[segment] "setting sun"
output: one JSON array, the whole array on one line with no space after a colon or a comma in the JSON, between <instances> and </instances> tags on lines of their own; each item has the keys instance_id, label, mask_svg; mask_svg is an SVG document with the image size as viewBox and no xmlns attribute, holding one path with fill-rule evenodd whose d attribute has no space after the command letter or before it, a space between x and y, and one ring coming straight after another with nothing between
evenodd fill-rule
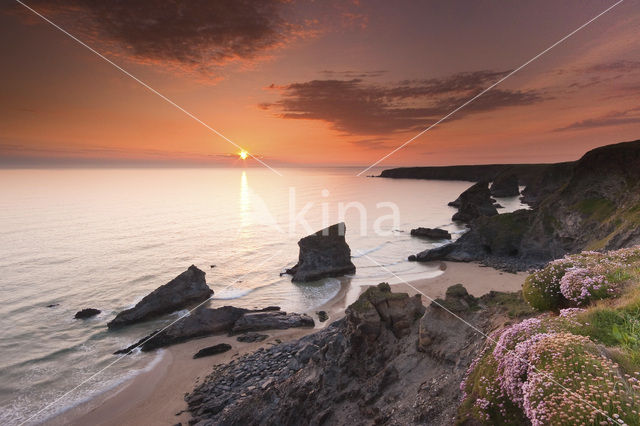
<instances>
[{"instance_id":1,"label":"setting sun","mask_svg":"<svg viewBox=\"0 0 640 426\"><path fill-rule=\"evenodd\" d=\"M239 152L239 157L243 160L244 160L248 157L249 153L247 151L243 150L241 150L240 154Z\"/></svg>"}]
</instances>

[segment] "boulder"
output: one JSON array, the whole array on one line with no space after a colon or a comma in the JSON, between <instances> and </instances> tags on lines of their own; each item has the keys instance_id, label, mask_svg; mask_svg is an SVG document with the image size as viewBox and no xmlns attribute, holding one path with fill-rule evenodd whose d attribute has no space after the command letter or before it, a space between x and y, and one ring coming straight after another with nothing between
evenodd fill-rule
<instances>
[{"instance_id":1,"label":"boulder","mask_svg":"<svg viewBox=\"0 0 640 426\"><path fill-rule=\"evenodd\" d=\"M410 232L412 236L425 237L427 238L440 240L441 239L451 239L451 235L448 231L437 228L430 228L418 227L420 228L412 229Z\"/></svg>"},{"instance_id":2,"label":"boulder","mask_svg":"<svg viewBox=\"0 0 640 426\"><path fill-rule=\"evenodd\" d=\"M490 192L488 188L488 183L484 181L475 184L466 190L453 202L448 204L458 207L458 212L452 216L452 220L464 222L470 222L475 219L482 216L492 216L498 214L497 210L493 203Z\"/></svg>"},{"instance_id":3,"label":"boulder","mask_svg":"<svg viewBox=\"0 0 640 426\"><path fill-rule=\"evenodd\" d=\"M384 328L390 329L396 338L401 338L408 334L414 321L421 316L425 309L421 302L421 295L410 296L406 293L392 293L388 283L381 283L376 286L369 287L354 303L347 308L346 313L347 322L352 336L361 343L370 344L376 340Z\"/></svg>"},{"instance_id":4,"label":"boulder","mask_svg":"<svg viewBox=\"0 0 640 426\"><path fill-rule=\"evenodd\" d=\"M518 178L515 174L502 174L497 176L491 185L490 190L491 195L498 197L508 197L517 196L520 194Z\"/></svg>"},{"instance_id":5,"label":"boulder","mask_svg":"<svg viewBox=\"0 0 640 426\"><path fill-rule=\"evenodd\" d=\"M313 319L306 314L288 313L281 311L268 311L266 312L252 312L246 313L236 321L231 331L233 334L254 331L258 331L272 329L284 329L300 327L312 327L316 324Z\"/></svg>"},{"instance_id":6,"label":"boulder","mask_svg":"<svg viewBox=\"0 0 640 426\"><path fill-rule=\"evenodd\" d=\"M204 348L200 350L195 354L193 355L193 359L201 358L203 357L210 356L226 352L232 349L231 345L225 343L221 343L216 345Z\"/></svg>"},{"instance_id":7,"label":"boulder","mask_svg":"<svg viewBox=\"0 0 640 426\"><path fill-rule=\"evenodd\" d=\"M324 322L328 320L329 318L329 316L326 311L322 310L315 313L318 315L319 322Z\"/></svg>"},{"instance_id":8,"label":"boulder","mask_svg":"<svg viewBox=\"0 0 640 426\"><path fill-rule=\"evenodd\" d=\"M112 329L147 320L158 316L176 311L206 300L214 293L207 285L205 279L205 273L192 264L186 271L182 273L167 284L161 286L146 296L132 308L120 312L113 320L108 323L108 327Z\"/></svg>"},{"instance_id":9,"label":"boulder","mask_svg":"<svg viewBox=\"0 0 640 426\"><path fill-rule=\"evenodd\" d=\"M100 310L93 308L88 308L84 309L81 309L83 310L77 312L74 317L76 319L86 319L92 317L101 313L101 310Z\"/></svg>"},{"instance_id":10,"label":"boulder","mask_svg":"<svg viewBox=\"0 0 640 426\"><path fill-rule=\"evenodd\" d=\"M297 282L304 282L313 281L328 277L335 277L355 273L356 267L351 261L350 249L345 239L346 228L344 223L338 223L301 239L298 243L300 248L298 263L293 267L286 270L286 273L292 275L292 281Z\"/></svg>"}]
</instances>

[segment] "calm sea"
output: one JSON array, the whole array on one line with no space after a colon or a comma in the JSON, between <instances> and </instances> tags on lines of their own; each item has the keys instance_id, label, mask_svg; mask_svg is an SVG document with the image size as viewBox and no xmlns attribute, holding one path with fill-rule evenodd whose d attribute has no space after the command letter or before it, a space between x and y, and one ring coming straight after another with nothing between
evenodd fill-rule
<instances>
[{"instance_id":1,"label":"calm sea","mask_svg":"<svg viewBox=\"0 0 640 426\"><path fill-rule=\"evenodd\" d=\"M207 282L215 292L211 306L231 305L246 307L277 305L288 311L310 312L336 295L342 284L335 278L301 286L278 274L298 258L297 239L336 221L344 211L348 240L358 273L346 281L352 288L395 279L370 259L384 265L405 280L438 275L436 268L406 261L407 256L439 243L409 237L412 226L442 227L458 235L464 230L449 220L455 209L445 205L471 184L463 182L400 180L356 177L357 169L282 169L283 177L261 168L233 169L158 169L0 170L0 390L0 424L19 424L115 360L112 351L127 346L149 332L178 317L180 313L115 332L108 332L105 324L121 310L130 307L148 293L194 264L207 273ZM154 364L163 352L128 356L32 419L38 422L110 388ZM72 319L76 311L90 306L102 310L102 314L86 321ZM509 211L521 207L517 198L499 200Z\"/></svg>"}]
</instances>

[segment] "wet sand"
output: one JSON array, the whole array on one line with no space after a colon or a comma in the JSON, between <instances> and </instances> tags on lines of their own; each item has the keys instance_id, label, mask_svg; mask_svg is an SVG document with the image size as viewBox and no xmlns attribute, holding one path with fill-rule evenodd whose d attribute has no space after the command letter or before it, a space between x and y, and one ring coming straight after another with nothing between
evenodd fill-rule
<instances>
[{"instance_id":1,"label":"wet sand","mask_svg":"<svg viewBox=\"0 0 640 426\"><path fill-rule=\"evenodd\" d=\"M276 343L276 338L283 342L300 338L342 317L347 306L355 300L365 287L350 286L349 280L345 279L339 292L331 301L311 312L317 324L315 328L265 331L270 337L261 343L242 343L237 341L235 336L218 335L195 340L164 349L161 360L151 369L138 375L115 389L97 397L66 412L47 422L51 425L134 425L159 424L173 425L180 422L184 425L188 424L189 414L181 411L186 409L184 395L192 390L197 383L208 375L214 365L226 363L239 356ZM461 263L441 262L442 274L433 278L423 279L391 285L394 292L406 292L410 294L423 293L423 304L428 305L431 299L442 297L449 286L459 283L463 284L472 295L480 296L492 290L503 291L516 291L521 289L526 273L511 274L484 267L476 263ZM191 358L199 349L220 343L229 343L233 350L215 356L196 359ZM314 313L324 309L329 315L329 321L320 324Z\"/></svg>"}]
</instances>

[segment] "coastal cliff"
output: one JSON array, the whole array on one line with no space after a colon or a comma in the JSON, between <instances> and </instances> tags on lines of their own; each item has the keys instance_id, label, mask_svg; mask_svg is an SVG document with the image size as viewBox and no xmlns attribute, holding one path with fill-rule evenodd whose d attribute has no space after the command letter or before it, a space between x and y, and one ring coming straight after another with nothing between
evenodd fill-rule
<instances>
[{"instance_id":1,"label":"coastal cliff","mask_svg":"<svg viewBox=\"0 0 640 426\"><path fill-rule=\"evenodd\" d=\"M480 217L473 222L469 231L452 244L419 253L414 258L419 261L446 260L459 261L481 261L491 266L511 270L525 270L543 265L550 260L583 250L615 249L640 243L640 147L640 140L601 147L588 152L579 160L575 162L567 174L564 165L550 168L551 174L539 177L536 181L540 186L535 190L529 191L528 196L537 199L533 210L521 210L489 217Z\"/></svg>"},{"instance_id":2,"label":"coastal cliff","mask_svg":"<svg viewBox=\"0 0 640 426\"><path fill-rule=\"evenodd\" d=\"M448 290L445 298L425 308L418 296L392 292L387 283L368 288L347 310L345 318L333 323L323 330L293 342L284 343L246 355L230 363L218 366L186 399L192 416L191 423L201 425L247 425L270 424L302 425L407 424L451 424L457 413L457 403L461 395L459 385L472 360L480 351L484 338L463 322L455 319L448 311L454 312L479 329L489 332L510 319L504 301L517 304L521 299L517 294L493 293L478 299L470 296L462 286L455 286Z\"/></svg>"}]
</instances>

